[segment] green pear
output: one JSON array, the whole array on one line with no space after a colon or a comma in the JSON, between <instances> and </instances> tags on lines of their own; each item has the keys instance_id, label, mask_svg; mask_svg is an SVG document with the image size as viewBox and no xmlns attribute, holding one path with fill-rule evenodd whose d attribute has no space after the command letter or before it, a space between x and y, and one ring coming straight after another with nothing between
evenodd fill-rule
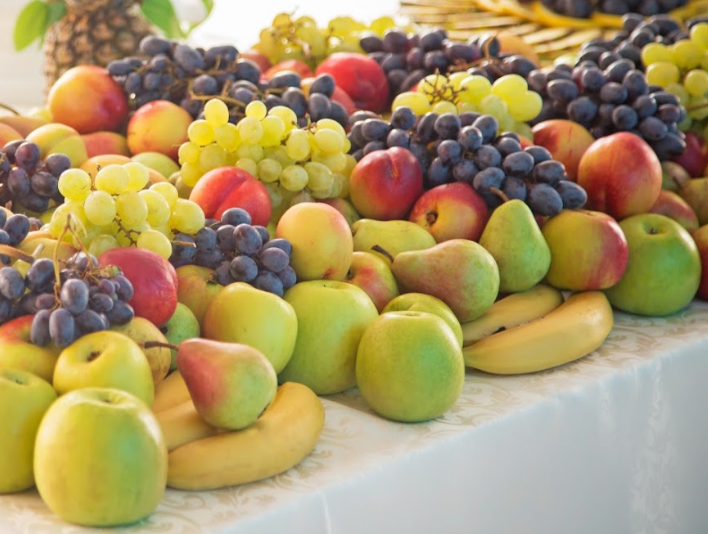
<instances>
[{"instance_id":1,"label":"green pear","mask_svg":"<svg viewBox=\"0 0 708 534\"><path fill-rule=\"evenodd\" d=\"M401 252L427 249L435 246L436 242L432 234L419 225L409 221L399 220L381 221L370 219L360 219L351 226L355 251L373 252L389 262ZM378 248L385 250L385 253L381 253Z\"/></svg>"},{"instance_id":2,"label":"green pear","mask_svg":"<svg viewBox=\"0 0 708 534\"><path fill-rule=\"evenodd\" d=\"M176 358L179 370L185 382L197 412L207 423L218 428L237 430L245 428L252 424L274 400L277 389L277 376L271 363L259 350L243 344L222 342L199 338L191 338L180 343Z\"/></svg>"},{"instance_id":3,"label":"green pear","mask_svg":"<svg viewBox=\"0 0 708 534\"><path fill-rule=\"evenodd\" d=\"M169 320L159 329L163 334L169 343L173 345L178 345L184 340L200 336L200 327L199 322L194 314L189 307L182 303L178 302L175 311ZM176 358L176 349L171 350L171 358L170 371L177 369Z\"/></svg>"},{"instance_id":4,"label":"green pear","mask_svg":"<svg viewBox=\"0 0 708 534\"><path fill-rule=\"evenodd\" d=\"M708 224L708 178L695 178L684 182L678 191L679 195L686 201L696 214L700 225Z\"/></svg>"},{"instance_id":5,"label":"green pear","mask_svg":"<svg viewBox=\"0 0 708 534\"><path fill-rule=\"evenodd\" d=\"M417 292L437 297L448 305L461 323L473 320L485 313L493 304L498 294L500 281L498 268L492 255L478 243L464 239L453 239L438 244L431 248L423 250L403 252L397 255L392 264L392 271L402 293Z\"/></svg>"},{"instance_id":6,"label":"green pear","mask_svg":"<svg viewBox=\"0 0 708 534\"><path fill-rule=\"evenodd\" d=\"M505 202L494 210L478 242L494 257L499 270L500 282L499 290L503 293L523 292L531 288L541 281L548 271L551 261L551 251L530 209L525 202L516 199Z\"/></svg>"}]
</instances>

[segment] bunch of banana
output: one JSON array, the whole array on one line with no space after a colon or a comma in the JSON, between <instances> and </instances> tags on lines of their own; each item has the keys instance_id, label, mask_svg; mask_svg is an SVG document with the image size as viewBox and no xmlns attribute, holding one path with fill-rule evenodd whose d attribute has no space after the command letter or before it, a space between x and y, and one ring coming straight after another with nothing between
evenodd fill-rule
<instances>
[{"instance_id":1,"label":"bunch of banana","mask_svg":"<svg viewBox=\"0 0 708 534\"><path fill-rule=\"evenodd\" d=\"M184 490L208 490L246 483L274 476L296 465L311 453L317 443L324 424L324 410L320 400L311 389L299 383L287 382L279 386L274 400L254 424L240 431L226 431L214 428L203 421L195 409L181 375L174 373L156 389L155 403L157 419L161 426L169 450L167 486Z\"/></svg>"},{"instance_id":2,"label":"bunch of banana","mask_svg":"<svg viewBox=\"0 0 708 534\"><path fill-rule=\"evenodd\" d=\"M579 359L600 347L611 331L613 324L613 311L603 292L591 291L571 294L564 302L561 292L544 285L539 285L526 292L513 294L496 302L488 312L480 318L462 325L463 335L463 355L467 366L495 374L517 374L534 372L552 368Z\"/></svg>"}]
</instances>

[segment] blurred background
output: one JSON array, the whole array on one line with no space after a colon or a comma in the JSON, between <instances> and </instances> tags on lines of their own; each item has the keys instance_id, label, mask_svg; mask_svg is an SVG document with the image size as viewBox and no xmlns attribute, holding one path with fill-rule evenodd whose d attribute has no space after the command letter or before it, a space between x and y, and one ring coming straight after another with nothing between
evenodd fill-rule
<instances>
[{"instance_id":1,"label":"blurred background","mask_svg":"<svg viewBox=\"0 0 708 534\"><path fill-rule=\"evenodd\" d=\"M396 16L399 7L398 0L357 0L351 3L327 2L320 0L256 0L245 7L244 1L224 0L215 0L215 6L209 18L191 34L189 41L196 45L234 44L239 50L248 48L257 41L260 30L270 25L274 15L280 12L294 12L311 16L324 26L333 16L348 15L366 22L382 15ZM41 53L37 44L21 52L16 52L12 45L13 29L17 16L28 0L0 0L0 81L0 102L23 108L41 105L43 101L43 84L41 72ZM202 14L201 2L197 0L172 0L181 20L199 20Z\"/></svg>"}]
</instances>

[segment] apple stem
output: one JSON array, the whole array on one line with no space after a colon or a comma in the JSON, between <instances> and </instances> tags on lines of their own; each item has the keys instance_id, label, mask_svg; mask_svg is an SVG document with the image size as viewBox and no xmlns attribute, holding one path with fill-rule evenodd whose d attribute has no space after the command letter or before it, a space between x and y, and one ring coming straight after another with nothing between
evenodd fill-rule
<instances>
[{"instance_id":1,"label":"apple stem","mask_svg":"<svg viewBox=\"0 0 708 534\"><path fill-rule=\"evenodd\" d=\"M394 261L394 257L387 251L379 245L375 245L371 247L372 249L373 250L382 254L385 256L392 262Z\"/></svg>"},{"instance_id":2,"label":"apple stem","mask_svg":"<svg viewBox=\"0 0 708 534\"><path fill-rule=\"evenodd\" d=\"M504 202L508 202L509 200L508 196L502 191L496 187L492 186L493 187L490 187L491 192L492 192L501 198Z\"/></svg>"},{"instance_id":3,"label":"apple stem","mask_svg":"<svg viewBox=\"0 0 708 534\"><path fill-rule=\"evenodd\" d=\"M6 245L0 245L0 254L6 255L14 258L20 260L24 261L31 264L36 260L32 255L29 255L13 247Z\"/></svg>"},{"instance_id":4,"label":"apple stem","mask_svg":"<svg viewBox=\"0 0 708 534\"><path fill-rule=\"evenodd\" d=\"M4 109L11 112L12 113L17 116L21 115L17 110L10 106L4 103L0 102L0 108Z\"/></svg>"},{"instance_id":5,"label":"apple stem","mask_svg":"<svg viewBox=\"0 0 708 534\"><path fill-rule=\"evenodd\" d=\"M141 343L142 347L146 349L155 348L159 347L160 348L167 348L173 350L178 350L178 345L157 341L146 341Z\"/></svg>"}]
</instances>

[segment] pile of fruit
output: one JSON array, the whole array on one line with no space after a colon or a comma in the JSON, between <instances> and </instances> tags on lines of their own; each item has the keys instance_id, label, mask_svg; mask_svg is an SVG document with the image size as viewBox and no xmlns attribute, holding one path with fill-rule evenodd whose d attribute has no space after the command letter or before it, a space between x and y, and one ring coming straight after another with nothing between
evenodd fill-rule
<instances>
[{"instance_id":1,"label":"pile of fruit","mask_svg":"<svg viewBox=\"0 0 708 534\"><path fill-rule=\"evenodd\" d=\"M69 522L100 527L135 522L152 513L167 488L205 490L246 483L279 474L303 460L315 447L325 423L321 397L356 388L374 412L393 421L420 422L445 415L461 394L467 368L501 375L537 372L577 360L598 349L613 329L613 310L656 317L679 312L696 298L708 299L708 63L708 22L681 26L667 17L627 17L616 39L590 42L575 56L553 65L539 65L533 51L491 34L462 43L450 41L443 30L402 28L386 17L367 25L342 16L320 29L311 18L279 14L251 50L240 52L229 44L204 50L150 35L141 41L140 55L116 59L106 67L80 65L65 72L50 89L45 107L30 114L0 116L0 420L0 494L36 487L48 508Z\"/></svg>"}]
</instances>

